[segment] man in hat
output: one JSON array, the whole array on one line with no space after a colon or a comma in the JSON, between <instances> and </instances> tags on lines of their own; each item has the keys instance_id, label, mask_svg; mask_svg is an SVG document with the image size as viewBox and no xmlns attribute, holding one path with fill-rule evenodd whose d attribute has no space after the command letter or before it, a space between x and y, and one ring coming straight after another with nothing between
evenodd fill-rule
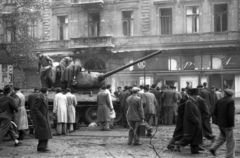
<instances>
[{"instance_id":1,"label":"man in hat","mask_svg":"<svg viewBox=\"0 0 240 158\"><path fill-rule=\"evenodd\" d=\"M47 55L45 55L40 52L38 52L37 55L38 59L39 57L38 68L38 73L40 73L41 86L44 87L52 88L52 84L54 83L52 83L51 74L51 68L53 64L53 60Z\"/></svg>"},{"instance_id":2,"label":"man in hat","mask_svg":"<svg viewBox=\"0 0 240 158\"><path fill-rule=\"evenodd\" d=\"M182 146L186 146L186 145L190 144L192 154L199 154L199 146L202 142L202 128L201 115L197 104L198 90L199 89L195 88L193 89L189 89L188 92L190 96L188 100L186 101L185 106L183 122L183 133L184 137L179 141L176 141L174 144Z\"/></svg>"},{"instance_id":3,"label":"man in hat","mask_svg":"<svg viewBox=\"0 0 240 158\"><path fill-rule=\"evenodd\" d=\"M52 136L49 118L48 105L48 101L47 96L48 92L47 88L41 88L40 92L35 99L32 108L32 115L34 115L35 131L35 138L38 139L38 143L37 150L39 152L47 152L49 151L48 146L48 140L53 138L52 137Z\"/></svg>"},{"instance_id":4,"label":"man in hat","mask_svg":"<svg viewBox=\"0 0 240 158\"><path fill-rule=\"evenodd\" d=\"M225 88L224 93L225 96L221 99L217 101L214 111L214 115L216 119L216 122L219 127L220 133L218 137L214 143L210 148L210 153L211 151L212 155L216 156L216 151L225 141L226 143L226 149L227 147L226 156L228 158L235 158L235 146L236 144L234 136L235 116L235 104L233 98L234 91L230 89L226 89Z\"/></svg>"},{"instance_id":5,"label":"man in hat","mask_svg":"<svg viewBox=\"0 0 240 158\"><path fill-rule=\"evenodd\" d=\"M158 120L160 115L160 111L161 103L162 102L161 99L160 93L157 89L156 91L156 84L152 84L150 92L154 94L158 104L157 103L156 111L156 115L154 117L154 125L158 125Z\"/></svg>"},{"instance_id":6,"label":"man in hat","mask_svg":"<svg viewBox=\"0 0 240 158\"><path fill-rule=\"evenodd\" d=\"M144 114L143 107L141 99L138 95L137 93L141 90L140 89L136 87L133 87L132 91L132 95L127 98L128 109L127 112L127 119L130 127L128 139L128 145L131 145L133 140L133 145L141 145L140 140L140 129L139 131L140 122L144 122Z\"/></svg>"},{"instance_id":7,"label":"man in hat","mask_svg":"<svg viewBox=\"0 0 240 158\"><path fill-rule=\"evenodd\" d=\"M131 94L129 90L129 88L130 87L126 86L125 85L124 90L120 95L119 98L121 106L122 113L123 115L122 119L122 123L123 127L127 127L126 114L128 108L127 105L126 100Z\"/></svg>"}]
</instances>

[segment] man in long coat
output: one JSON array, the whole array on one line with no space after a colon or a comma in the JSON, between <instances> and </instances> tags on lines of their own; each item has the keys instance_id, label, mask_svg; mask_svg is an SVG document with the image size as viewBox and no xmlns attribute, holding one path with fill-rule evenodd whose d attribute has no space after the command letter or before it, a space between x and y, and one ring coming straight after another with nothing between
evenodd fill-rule
<instances>
[{"instance_id":1,"label":"man in long coat","mask_svg":"<svg viewBox=\"0 0 240 158\"><path fill-rule=\"evenodd\" d=\"M149 88L150 87L146 86L144 88L145 93L144 93L146 101L145 99L143 107L144 107L144 109L145 119L147 123L151 126L153 125L153 119L156 114L157 110L158 103L154 94L152 93L150 93Z\"/></svg>"},{"instance_id":2,"label":"man in long coat","mask_svg":"<svg viewBox=\"0 0 240 158\"><path fill-rule=\"evenodd\" d=\"M200 111L197 104L196 98L198 95L198 89L196 88L194 89L190 89L188 90L191 96L188 100L185 105L184 117L183 128L183 132L184 136L180 141L176 141L175 144L178 145L185 146L189 144L190 144L192 154L199 154L199 146L202 142L202 127L201 116Z\"/></svg>"},{"instance_id":3,"label":"man in long coat","mask_svg":"<svg viewBox=\"0 0 240 158\"><path fill-rule=\"evenodd\" d=\"M162 95L163 104L164 116L164 124L167 125L172 125L173 123L174 113L174 109L176 105L177 97L176 91L175 93L171 88L167 88Z\"/></svg>"},{"instance_id":4,"label":"man in long coat","mask_svg":"<svg viewBox=\"0 0 240 158\"><path fill-rule=\"evenodd\" d=\"M73 132L74 128L73 130L74 123L76 123L76 112L75 108L77 105L77 103L76 96L71 93L71 89L69 88L67 88L66 91L67 92L66 95L68 104L67 108L68 124L68 129L70 133Z\"/></svg>"},{"instance_id":5,"label":"man in long coat","mask_svg":"<svg viewBox=\"0 0 240 158\"><path fill-rule=\"evenodd\" d=\"M52 139L51 126L50 128L49 118L48 105L47 92L47 88L41 88L41 92L36 98L32 108L34 117L35 127L35 138L39 140L38 141L37 151L41 152L45 152L49 151L48 146L48 140L51 139Z\"/></svg>"},{"instance_id":6,"label":"man in long coat","mask_svg":"<svg viewBox=\"0 0 240 158\"><path fill-rule=\"evenodd\" d=\"M26 131L28 128L28 121L27 114L25 106L25 96L23 95L18 87L15 87L14 90L16 94L20 99L20 104L18 108L18 112L16 114L15 112L14 122L16 123L18 131L19 131L19 138L17 139L22 140L23 140L26 135Z\"/></svg>"},{"instance_id":7,"label":"man in long coat","mask_svg":"<svg viewBox=\"0 0 240 158\"><path fill-rule=\"evenodd\" d=\"M216 155L216 150L222 145L226 142L226 147L227 149L226 154L226 158L235 158L235 153L236 141L234 136L235 116L235 105L233 97L234 91L230 89L225 89L224 91L225 95L223 98L217 101L214 111L214 115L216 118L217 125L219 126L220 133L218 137L212 146L211 146L210 151L215 157Z\"/></svg>"},{"instance_id":8,"label":"man in long coat","mask_svg":"<svg viewBox=\"0 0 240 158\"><path fill-rule=\"evenodd\" d=\"M101 127L101 130L110 131L109 126L109 124L111 120L110 116L110 112L113 111L113 110L110 105L110 99L108 94L106 90L106 86L104 85L103 85L100 92L98 93L97 98L98 107L97 114L97 120Z\"/></svg>"},{"instance_id":9,"label":"man in long coat","mask_svg":"<svg viewBox=\"0 0 240 158\"><path fill-rule=\"evenodd\" d=\"M121 106L122 114L123 118L122 116L122 125L125 127L127 127L126 115L127 109L128 109L126 100L131 94L129 90L129 88L130 87L126 86L124 87L124 91L120 94L119 98Z\"/></svg>"},{"instance_id":10,"label":"man in long coat","mask_svg":"<svg viewBox=\"0 0 240 158\"><path fill-rule=\"evenodd\" d=\"M64 57L59 63L59 65L61 72L61 79L60 79L63 83L64 79L64 72L65 70L70 64L73 60L74 59L70 56L66 56L68 57Z\"/></svg>"},{"instance_id":11,"label":"man in long coat","mask_svg":"<svg viewBox=\"0 0 240 158\"><path fill-rule=\"evenodd\" d=\"M133 145L140 145L140 132L139 128L141 120L143 123L144 121L144 114L143 107L141 99L137 94L138 91L140 91L140 89L136 87L133 87L132 91L132 95L127 98L128 109L127 114L127 119L129 123L130 127L128 139L128 145L131 145L133 140Z\"/></svg>"},{"instance_id":12,"label":"man in long coat","mask_svg":"<svg viewBox=\"0 0 240 158\"><path fill-rule=\"evenodd\" d=\"M61 93L61 88L58 88L57 90L57 94L55 95L54 100L53 113L57 118L57 124L56 131L57 133L53 135L57 135L66 134L67 130L67 105L68 107L67 97Z\"/></svg>"},{"instance_id":13,"label":"man in long coat","mask_svg":"<svg viewBox=\"0 0 240 158\"><path fill-rule=\"evenodd\" d=\"M154 124L157 125L158 125L158 121L160 114L161 103L162 103L160 92L157 90L156 89L156 84L153 84L151 88L150 92L154 94L158 104L157 103L156 111L157 109L156 114L154 118Z\"/></svg>"},{"instance_id":14,"label":"man in long coat","mask_svg":"<svg viewBox=\"0 0 240 158\"><path fill-rule=\"evenodd\" d=\"M203 133L203 137L208 138L206 139L214 141L215 136L213 135L211 126L209 120L209 119L211 115L211 111L207 105L205 100L199 96L197 96L196 99L201 114L202 124Z\"/></svg>"}]
</instances>

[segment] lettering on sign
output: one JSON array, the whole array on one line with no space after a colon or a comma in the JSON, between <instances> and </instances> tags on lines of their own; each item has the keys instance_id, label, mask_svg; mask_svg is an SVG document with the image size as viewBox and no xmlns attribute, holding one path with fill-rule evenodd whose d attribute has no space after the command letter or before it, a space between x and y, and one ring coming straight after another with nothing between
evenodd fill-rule
<instances>
[{"instance_id":1,"label":"lettering on sign","mask_svg":"<svg viewBox=\"0 0 240 158\"><path fill-rule=\"evenodd\" d=\"M146 62L144 61L140 62L139 61L138 66L141 70L142 69L146 67Z\"/></svg>"}]
</instances>

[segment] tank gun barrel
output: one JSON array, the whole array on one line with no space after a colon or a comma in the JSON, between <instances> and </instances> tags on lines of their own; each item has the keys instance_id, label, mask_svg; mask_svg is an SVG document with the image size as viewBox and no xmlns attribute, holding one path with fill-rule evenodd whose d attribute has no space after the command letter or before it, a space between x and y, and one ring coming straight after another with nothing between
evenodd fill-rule
<instances>
[{"instance_id":1,"label":"tank gun barrel","mask_svg":"<svg viewBox=\"0 0 240 158\"><path fill-rule=\"evenodd\" d=\"M129 67L145 60L154 56L162 53L163 51L164 50L160 50L158 51L157 51L151 54L137 60L133 62L128 64L116 69L106 73L103 75L101 75L99 79L100 81L105 79L105 78L114 74Z\"/></svg>"}]
</instances>

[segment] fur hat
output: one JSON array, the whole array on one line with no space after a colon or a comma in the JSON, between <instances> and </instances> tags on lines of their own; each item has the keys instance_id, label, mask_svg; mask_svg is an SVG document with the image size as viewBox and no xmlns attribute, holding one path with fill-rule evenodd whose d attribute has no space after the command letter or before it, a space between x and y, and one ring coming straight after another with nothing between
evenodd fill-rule
<instances>
[{"instance_id":1,"label":"fur hat","mask_svg":"<svg viewBox=\"0 0 240 158\"><path fill-rule=\"evenodd\" d=\"M224 89L225 94L229 96L232 96L234 93L235 92L231 89Z\"/></svg>"}]
</instances>

